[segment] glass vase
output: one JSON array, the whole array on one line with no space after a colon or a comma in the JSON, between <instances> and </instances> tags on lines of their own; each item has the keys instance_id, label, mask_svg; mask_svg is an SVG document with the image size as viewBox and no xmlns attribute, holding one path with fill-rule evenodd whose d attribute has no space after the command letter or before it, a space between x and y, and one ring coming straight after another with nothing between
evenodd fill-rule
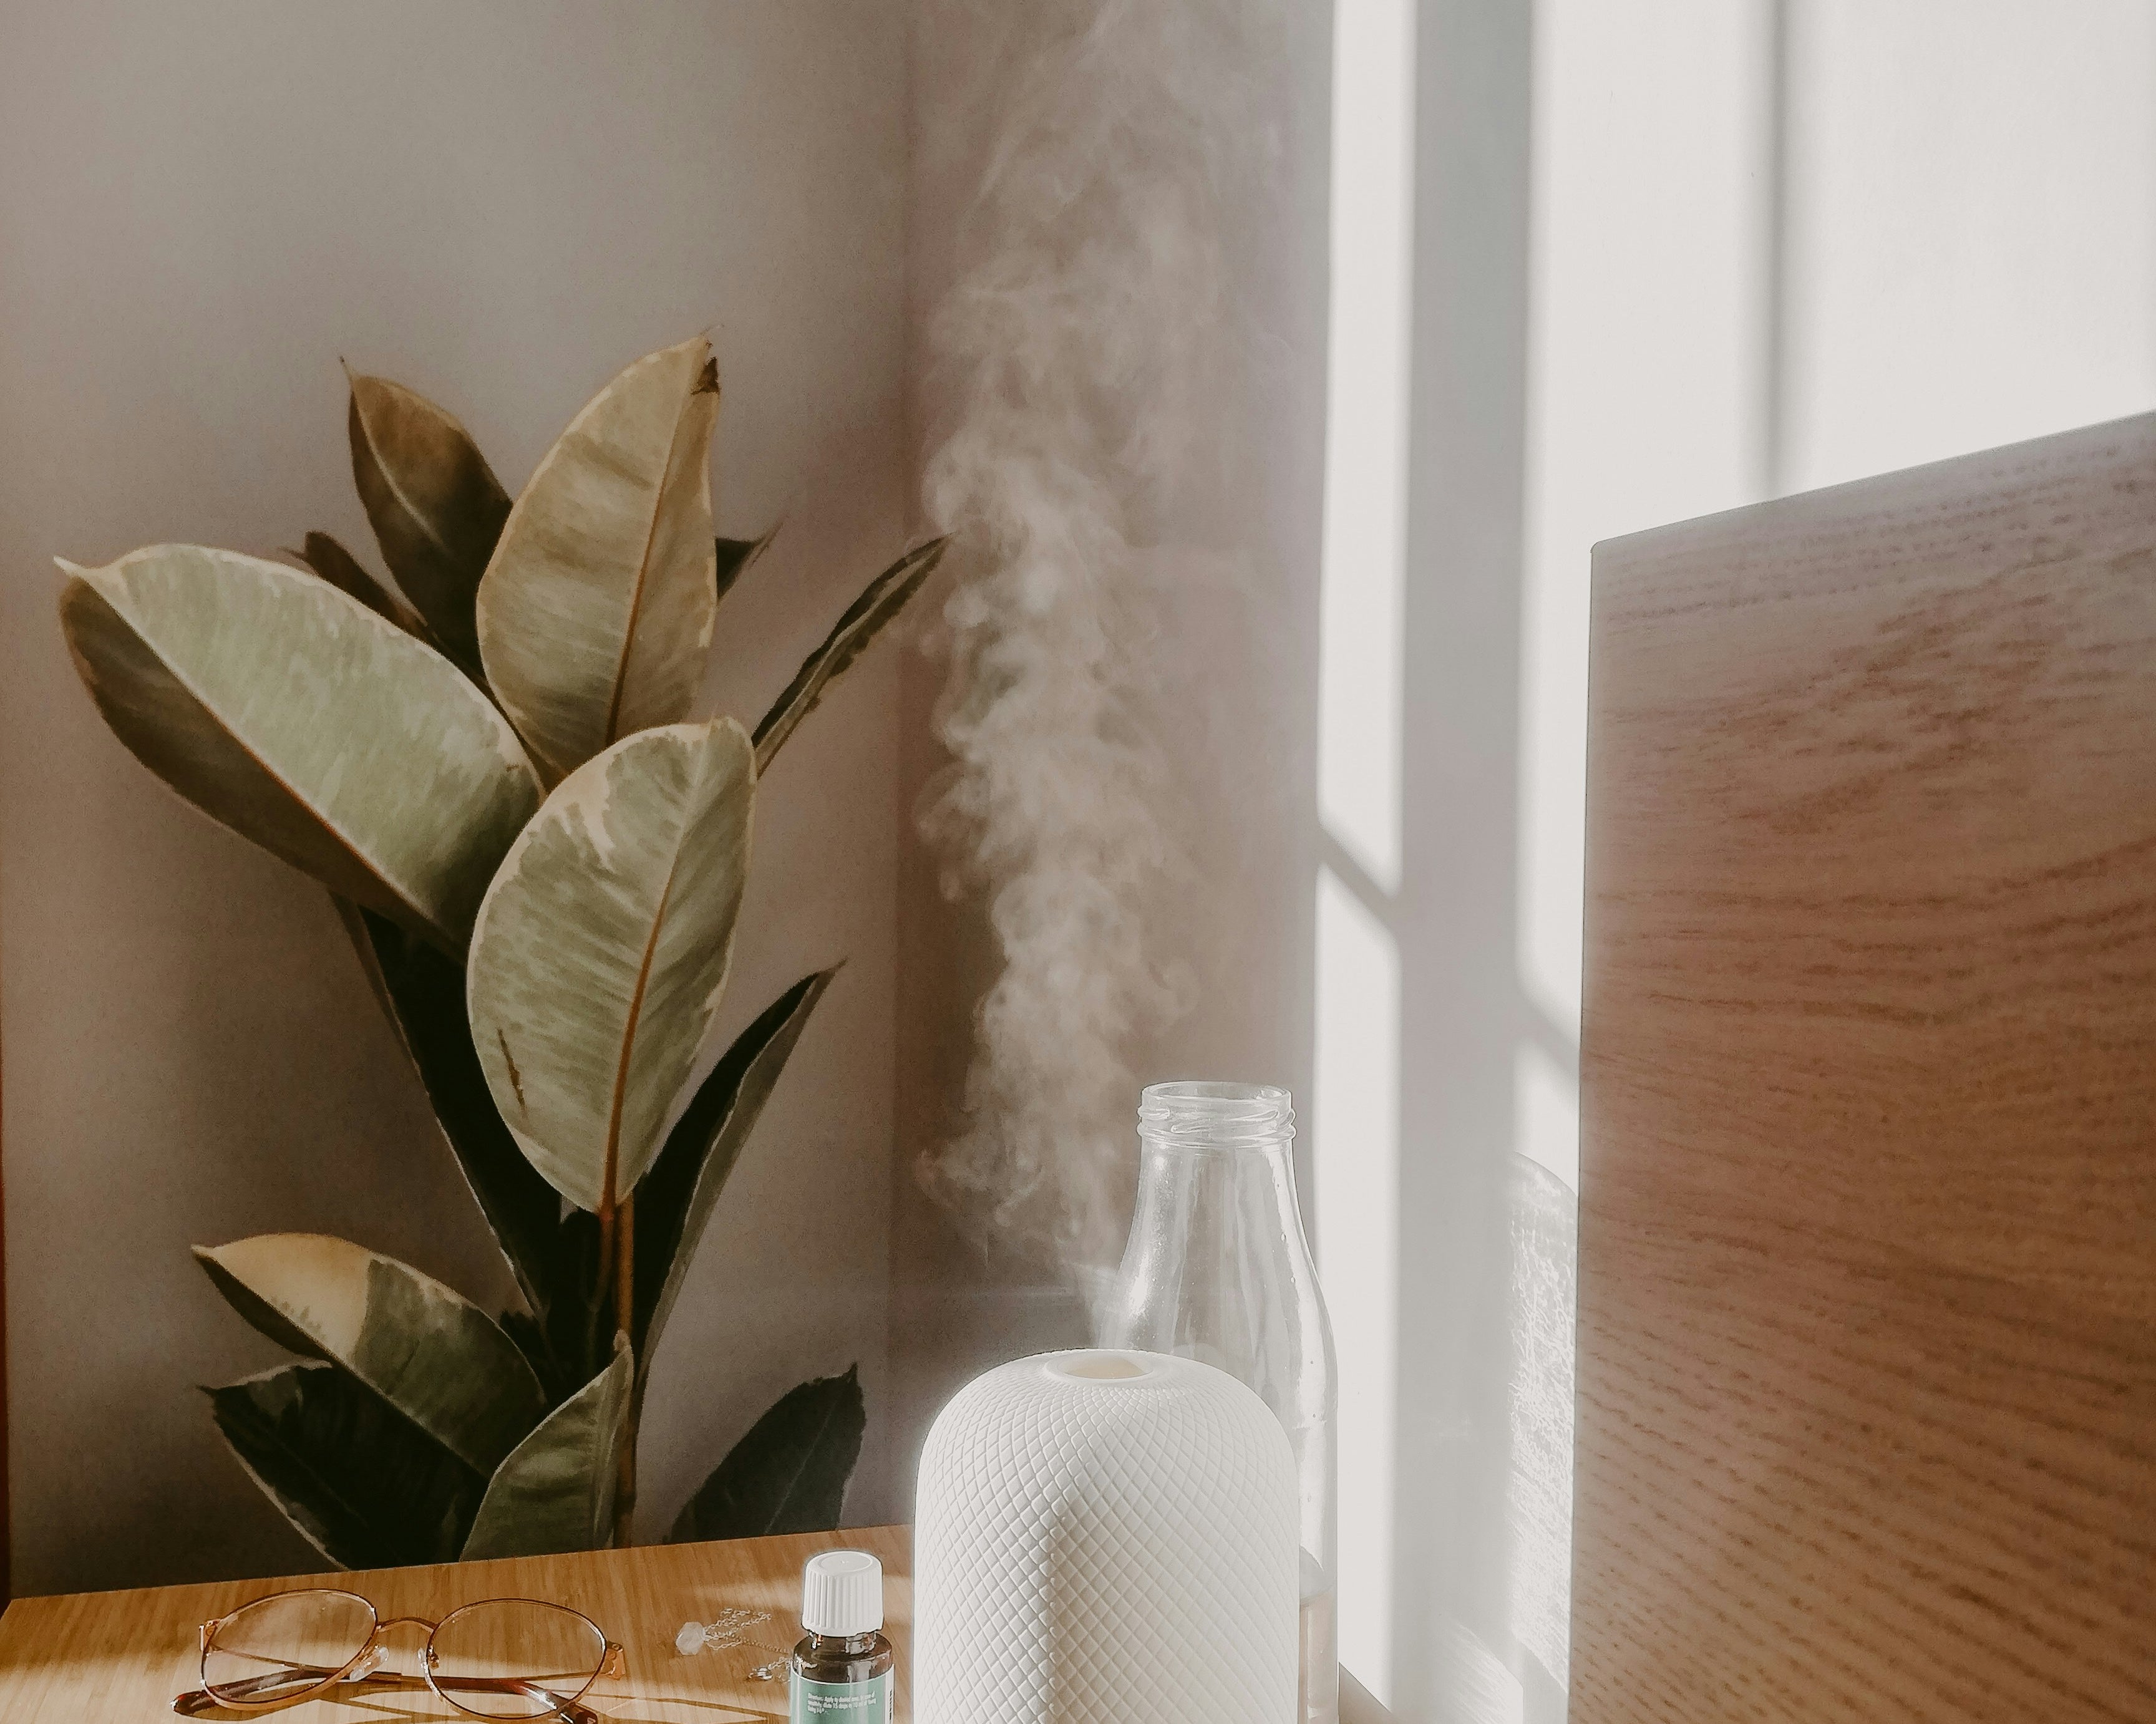
<instances>
[{"instance_id":1,"label":"glass vase","mask_svg":"<svg viewBox=\"0 0 2156 1724\"><path fill-rule=\"evenodd\" d=\"M1301 1724L1337 1724L1338 1687L1335 1614L1337 1372L1332 1332L1299 1213L1291 1158L1294 1118L1290 1094L1278 1088L1202 1082L1157 1084L1143 1090L1139 1116L1142 1160L1132 1232L1117 1277L1101 1310L1100 1344L1190 1357L1223 1369L1251 1387L1281 1419L1293 1447L1300 1476L1301 1532Z\"/></svg>"}]
</instances>

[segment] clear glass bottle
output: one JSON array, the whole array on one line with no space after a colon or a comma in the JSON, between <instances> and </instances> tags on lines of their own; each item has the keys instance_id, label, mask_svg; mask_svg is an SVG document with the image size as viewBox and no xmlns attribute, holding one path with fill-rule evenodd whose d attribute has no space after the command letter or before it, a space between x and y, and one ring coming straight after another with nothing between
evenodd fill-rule
<instances>
[{"instance_id":1,"label":"clear glass bottle","mask_svg":"<svg viewBox=\"0 0 2156 1724\"><path fill-rule=\"evenodd\" d=\"M1252 1387L1280 1418L1294 1447L1301 1483L1301 1724L1337 1724L1338 1689L1335 1597L1337 1367L1331 1329L1298 1211L1291 1157L1294 1116L1290 1094L1276 1087L1180 1081L1146 1088L1138 1115L1142 1161L1132 1228L1124 1260L1101 1314L1099 1344L1189 1357L1222 1368Z\"/></svg>"}]
</instances>

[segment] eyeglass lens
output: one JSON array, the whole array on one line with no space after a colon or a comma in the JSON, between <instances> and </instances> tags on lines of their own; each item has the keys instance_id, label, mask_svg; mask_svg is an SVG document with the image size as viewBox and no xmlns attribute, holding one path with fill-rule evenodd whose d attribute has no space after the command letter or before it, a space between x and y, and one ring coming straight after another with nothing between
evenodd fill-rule
<instances>
[{"instance_id":1,"label":"eyeglass lens","mask_svg":"<svg viewBox=\"0 0 2156 1724\"><path fill-rule=\"evenodd\" d=\"M431 1640L433 1680L444 1696L463 1710L491 1718L536 1718L554 1711L581 1695L594 1680L606 1656L605 1637L590 1620L573 1610L535 1600L497 1598L461 1607L443 1620Z\"/></svg>"},{"instance_id":2,"label":"eyeglass lens","mask_svg":"<svg viewBox=\"0 0 2156 1724\"><path fill-rule=\"evenodd\" d=\"M203 1655L203 1687L219 1701L257 1706L298 1697L331 1680L358 1656L374 1631L376 1614L368 1602L353 1594L329 1590L307 1590L274 1595L247 1605L219 1624Z\"/></svg>"}]
</instances>

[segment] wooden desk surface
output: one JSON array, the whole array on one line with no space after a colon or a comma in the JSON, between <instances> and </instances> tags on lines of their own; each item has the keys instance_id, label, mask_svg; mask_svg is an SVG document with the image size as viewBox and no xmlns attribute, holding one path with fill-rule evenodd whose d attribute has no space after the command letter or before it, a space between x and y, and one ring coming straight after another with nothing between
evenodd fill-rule
<instances>
[{"instance_id":1,"label":"wooden desk surface","mask_svg":"<svg viewBox=\"0 0 2156 1724\"><path fill-rule=\"evenodd\" d=\"M316 1583L364 1594L385 1618L408 1614L437 1619L458 1604L490 1597L527 1595L578 1608L627 1650L628 1678L601 1680L585 1698L596 1711L624 1724L740 1724L786 1716L785 1684L749 1680L752 1669L785 1653L798 1637L799 1573L810 1553L834 1547L864 1548L880 1557L886 1572L886 1630L897 1651L897 1720L910 1720L911 1534L902 1526L707 1544L674 1546L348 1573L17 1599L0 1619L0 1724L82 1724L170 1719L172 1698L199 1685L198 1624L266 1593ZM317 1700L274 1713L209 1712L211 1720L290 1718L293 1724L382 1724L465 1718L417 1681L409 1690L370 1691L352 1704ZM738 1649L680 1655L672 1642L685 1620L709 1621L728 1606L769 1610L772 1619ZM421 1635L402 1629L389 1636L391 1666L416 1671Z\"/></svg>"}]
</instances>

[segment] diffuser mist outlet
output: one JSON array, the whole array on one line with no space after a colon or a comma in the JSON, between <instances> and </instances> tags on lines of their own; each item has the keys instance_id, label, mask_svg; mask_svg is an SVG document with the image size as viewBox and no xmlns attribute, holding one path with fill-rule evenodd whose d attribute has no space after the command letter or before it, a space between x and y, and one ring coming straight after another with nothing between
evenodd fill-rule
<instances>
[{"instance_id":1,"label":"diffuser mist outlet","mask_svg":"<svg viewBox=\"0 0 2156 1724\"><path fill-rule=\"evenodd\" d=\"M1280 1423L1254 1392L1223 1372L1192 1360L1137 1351L1076 1351L1025 1358L990 1371L961 1391L935 1420L923 1454L916 1504L914 1715L919 1724L1294 1724L1297 1708L1298 1501L1294 1457Z\"/></svg>"}]
</instances>

